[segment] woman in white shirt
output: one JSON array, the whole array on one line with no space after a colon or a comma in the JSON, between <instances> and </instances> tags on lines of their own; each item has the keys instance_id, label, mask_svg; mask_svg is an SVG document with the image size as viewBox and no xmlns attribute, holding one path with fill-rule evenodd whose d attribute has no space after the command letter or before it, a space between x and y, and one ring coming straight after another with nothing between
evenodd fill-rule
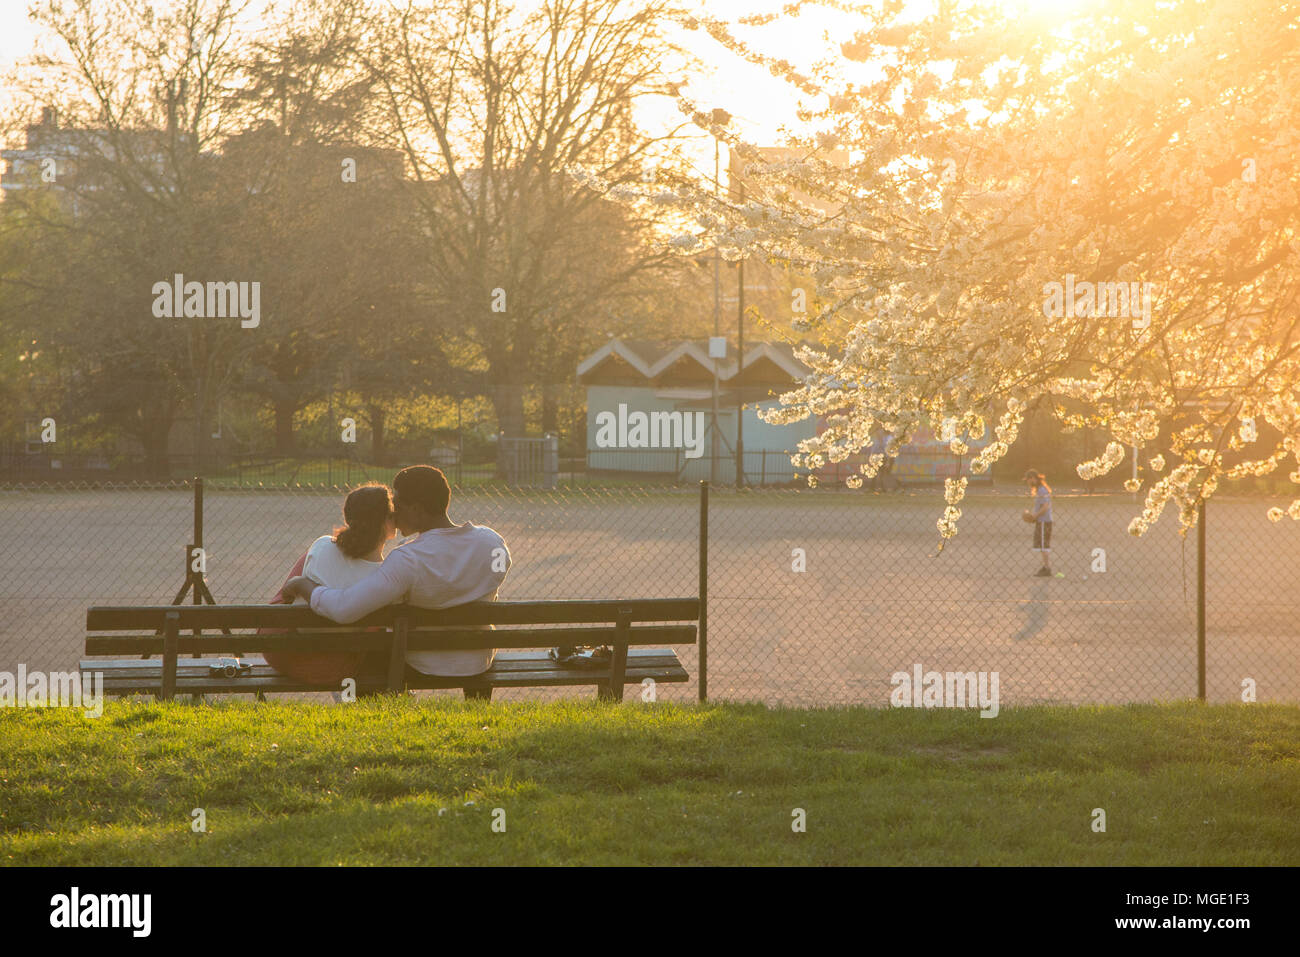
<instances>
[{"instance_id":1,"label":"woman in white shirt","mask_svg":"<svg viewBox=\"0 0 1300 957\"><path fill-rule=\"evenodd\" d=\"M315 540L286 579L301 575L326 587L345 588L366 578L381 566L383 548L396 534L390 489L384 485L373 483L352 490L345 500L343 508L344 525ZM361 666L362 654L343 652L268 652L264 656L268 664L280 672L306 682L338 685L344 678L356 676ZM283 597L278 591L273 603L283 603ZM305 603L301 598L294 603Z\"/></svg>"}]
</instances>

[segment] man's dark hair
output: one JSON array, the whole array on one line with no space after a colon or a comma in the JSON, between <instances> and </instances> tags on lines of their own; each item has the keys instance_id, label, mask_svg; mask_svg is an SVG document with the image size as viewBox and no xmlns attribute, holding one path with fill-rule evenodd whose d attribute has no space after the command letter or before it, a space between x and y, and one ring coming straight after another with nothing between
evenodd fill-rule
<instances>
[{"instance_id":1,"label":"man's dark hair","mask_svg":"<svg viewBox=\"0 0 1300 957\"><path fill-rule=\"evenodd\" d=\"M449 506L450 488L443 472L435 467L421 465L404 468L397 473L393 481L392 488L400 500L400 505L404 507L414 506L422 508L434 516L444 514Z\"/></svg>"}]
</instances>

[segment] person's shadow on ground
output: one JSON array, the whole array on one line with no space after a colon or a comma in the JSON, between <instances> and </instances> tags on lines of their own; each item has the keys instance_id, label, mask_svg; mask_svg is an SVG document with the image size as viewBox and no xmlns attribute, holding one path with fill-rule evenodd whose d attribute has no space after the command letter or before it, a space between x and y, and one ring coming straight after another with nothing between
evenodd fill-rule
<instances>
[{"instance_id":1,"label":"person's shadow on ground","mask_svg":"<svg viewBox=\"0 0 1300 957\"><path fill-rule=\"evenodd\" d=\"M1011 637L1015 641L1022 641L1030 638L1041 632L1049 617L1049 610L1047 602L1048 590L1052 579L1042 578L1029 583L1028 596L1022 603L1022 611L1026 618L1020 630Z\"/></svg>"}]
</instances>

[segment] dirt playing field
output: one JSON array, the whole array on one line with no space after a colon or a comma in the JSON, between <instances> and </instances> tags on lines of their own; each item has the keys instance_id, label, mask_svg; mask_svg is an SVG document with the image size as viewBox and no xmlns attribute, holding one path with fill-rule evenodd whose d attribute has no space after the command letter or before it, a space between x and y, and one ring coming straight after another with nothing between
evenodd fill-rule
<instances>
[{"instance_id":1,"label":"dirt playing field","mask_svg":"<svg viewBox=\"0 0 1300 957\"><path fill-rule=\"evenodd\" d=\"M1136 507L1131 497L1056 496L1052 579L1031 577L1039 562L1019 513L1026 501L1010 494L968 497L958 536L936 557L939 491L881 495L824 491L715 492L710 510L708 696L801 704L887 704L895 671L998 671L1002 705L1029 702L1121 702L1188 697L1196 694L1196 538L1179 539L1173 512L1142 540L1125 533ZM183 582L184 546L191 540L191 492L179 490L0 491L0 669L74 670L82 645L85 607L93 604L168 603ZM452 518L490 525L506 536L514 561L502 598L678 597L697 594L698 494L694 491L479 492L455 492ZM1300 644L1295 623L1300 587L1300 526L1263 518L1271 502L1213 500L1208 514L1208 684L1210 700L1239 700L1245 679L1254 680L1259 700L1300 701ZM204 512L209 585L220 603L267 600L305 546L338 520L342 494L330 491L209 491ZM658 691L662 699L695 697L695 682ZM699 674L696 649L681 649L687 670Z\"/></svg>"}]
</instances>

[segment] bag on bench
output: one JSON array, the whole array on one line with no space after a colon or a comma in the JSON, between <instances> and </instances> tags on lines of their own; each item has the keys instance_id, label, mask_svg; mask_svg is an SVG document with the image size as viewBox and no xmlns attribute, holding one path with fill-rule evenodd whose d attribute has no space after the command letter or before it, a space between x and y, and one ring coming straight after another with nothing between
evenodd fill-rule
<instances>
[{"instance_id":1,"label":"bag on bench","mask_svg":"<svg viewBox=\"0 0 1300 957\"><path fill-rule=\"evenodd\" d=\"M601 646L562 646L551 648L549 652L551 659L563 666L586 668L599 668L609 665L612 660L612 648L606 644Z\"/></svg>"}]
</instances>

